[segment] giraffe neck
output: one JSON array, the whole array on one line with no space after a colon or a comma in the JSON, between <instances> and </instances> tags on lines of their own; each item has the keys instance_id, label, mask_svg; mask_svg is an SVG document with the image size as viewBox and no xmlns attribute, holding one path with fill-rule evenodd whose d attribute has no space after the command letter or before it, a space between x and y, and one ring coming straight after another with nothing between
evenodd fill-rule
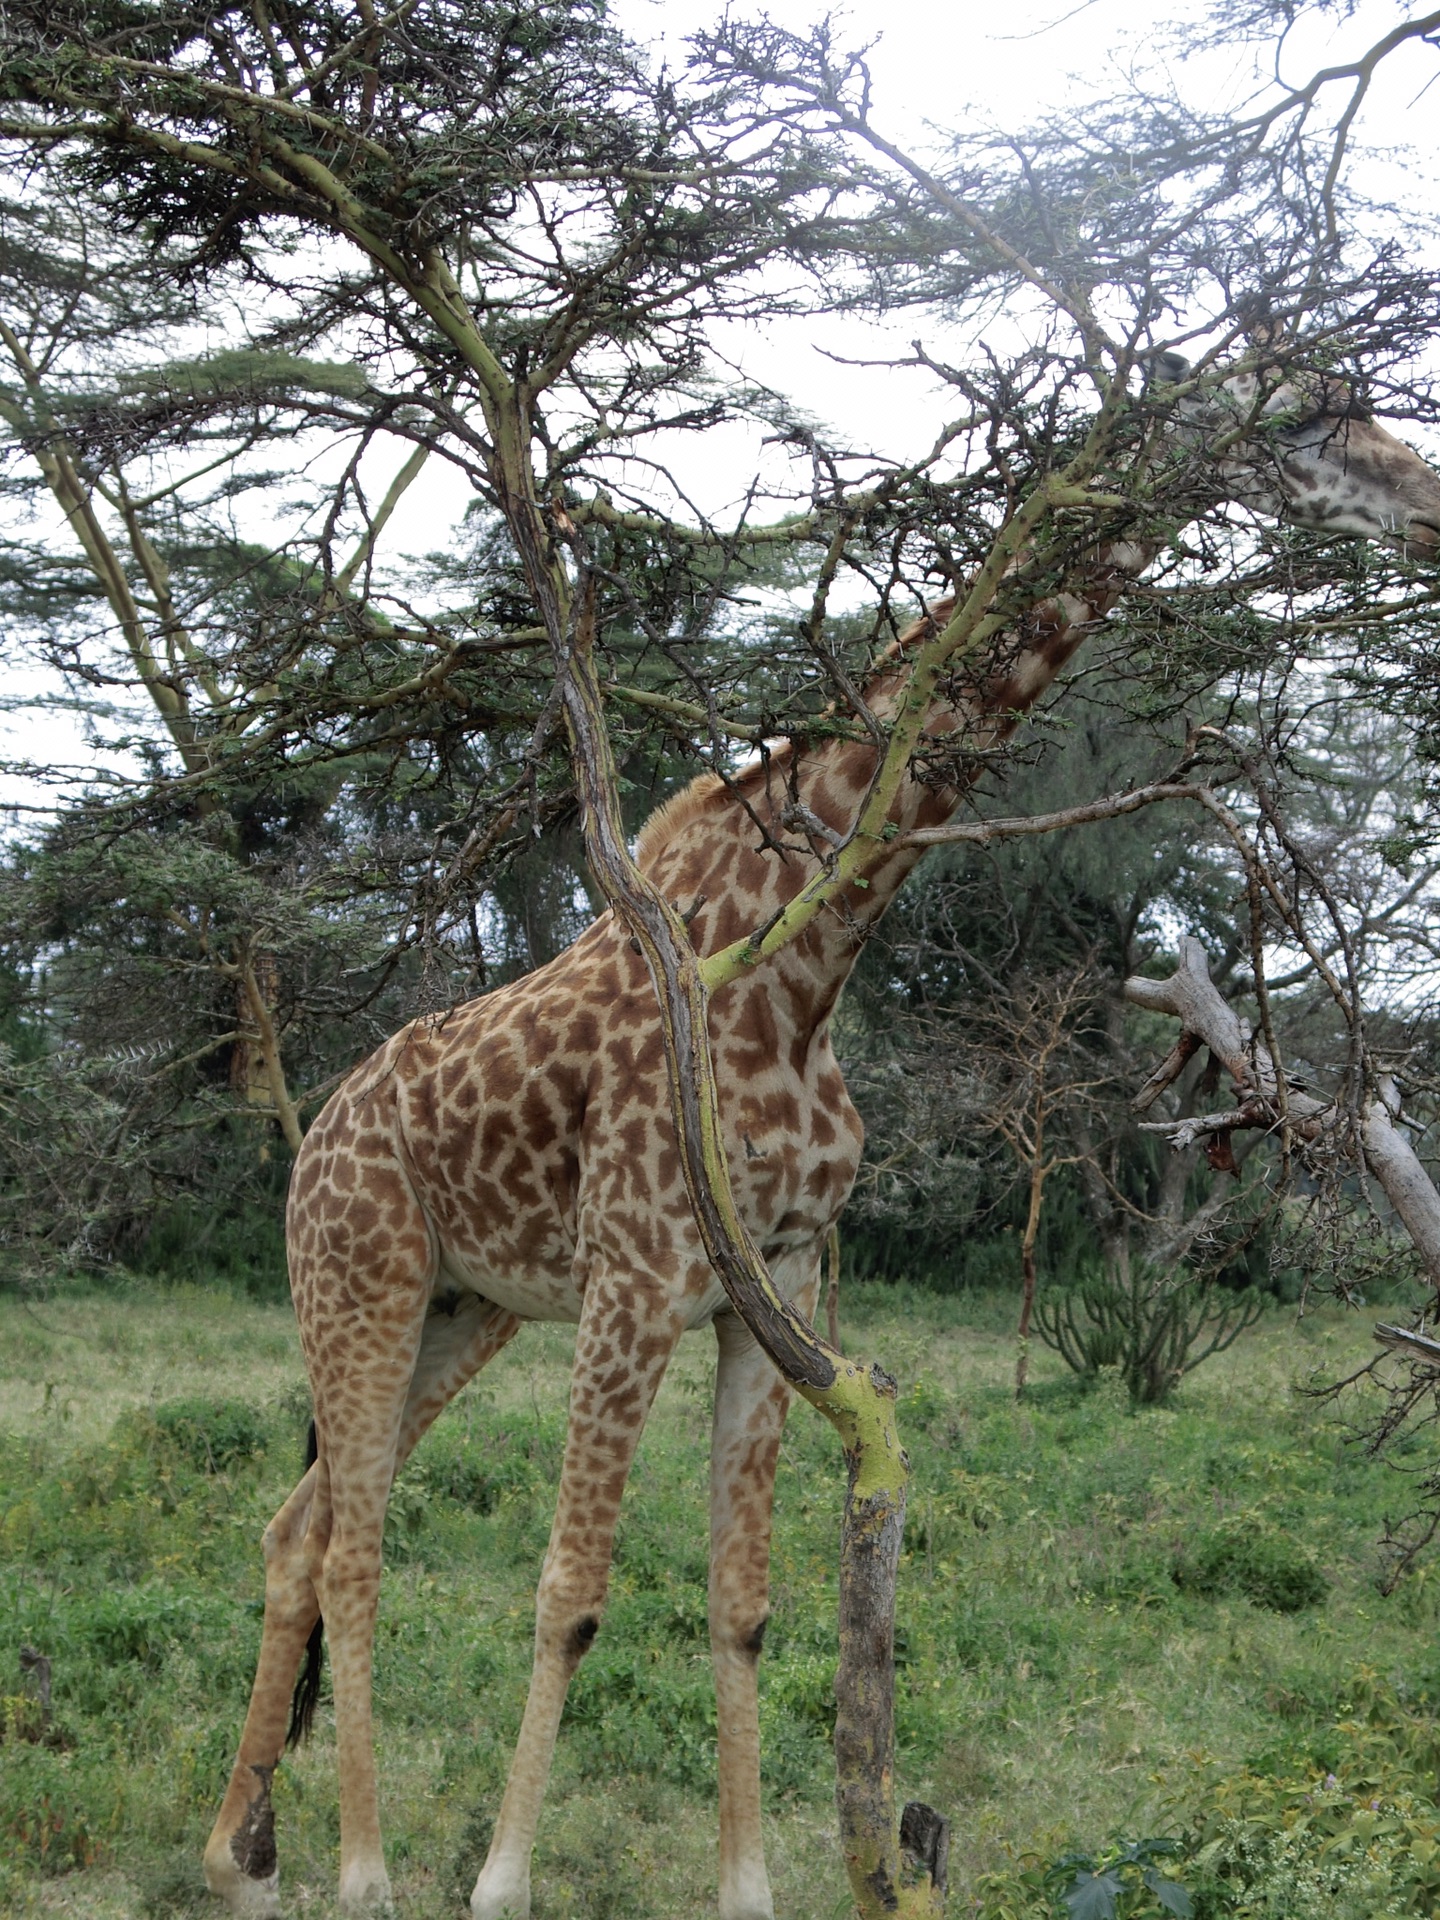
<instances>
[{"instance_id":1,"label":"giraffe neck","mask_svg":"<svg viewBox=\"0 0 1440 1920\"><path fill-rule=\"evenodd\" d=\"M827 1020L865 941L923 851L903 843L911 829L942 824L957 810L978 776L984 751L1005 740L1154 553L1129 544L1109 547L1086 568L1084 591L1065 592L1037 603L927 722L926 735L936 748L932 770L922 749L900 786L888 817L896 830L896 847L871 870L864 885L853 885L758 972L800 1029L813 1030ZM790 742L743 770L730 784L706 775L658 812L640 836L640 865L690 919L692 940L705 956L765 926L824 864L825 856L852 830L869 794L879 758L871 740L846 738L797 752ZM903 683L901 668L883 667L864 689L867 705L883 722ZM943 601L895 643L899 654L948 618L952 603ZM965 755L943 743L958 734Z\"/></svg>"},{"instance_id":2,"label":"giraffe neck","mask_svg":"<svg viewBox=\"0 0 1440 1920\"><path fill-rule=\"evenodd\" d=\"M903 839L914 827L942 824L958 807L976 778L982 752L1004 740L1159 549L1156 545L1118 541L1090 555L1064 590L1033 605L962 686L930 716L929 736L959 735L972 758L954 753L927 778L923 750L898 792L889 818L897 831L895 849L750 978L787 1009L798 1029L826 1021L864 940L920 857ZM658 813L640 837L640 863L690 918L692 938L701 954L712 953L766 926L854 828L877 769L877 749L865 740L838 740L797 755L790 744L727 783L708 775ZM1361 534L1416 556L1440 557L1440 474L1372 420L1358 419L1343 390L1299 377L1270 394L1265 408L1286 418L1272 431L1224 451L1212 466L1210 491L1259 511L1327 532ZM1210 431L1244 415L1256 388L1253 375L1181 404L1175 425L1206 449ZM880 718L899 689L900 669L891 663L866 687L867 702ZM897 654L951 610L944 602L896 644ZM1187 369L1182 357L1167 353L1160 363L1164 379L1179 380Z\"/></svg>"}]
</instances>

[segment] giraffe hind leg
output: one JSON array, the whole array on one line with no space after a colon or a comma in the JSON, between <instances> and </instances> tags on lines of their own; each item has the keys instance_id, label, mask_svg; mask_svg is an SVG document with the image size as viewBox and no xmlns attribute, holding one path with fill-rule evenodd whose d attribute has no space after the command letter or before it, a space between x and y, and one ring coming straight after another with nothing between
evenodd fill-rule
<instances>
[{"instance_id":1,"label":"giraffe hind leg","mask_svg":"<svg viewBox=\"0 0 1440 1920\"><path fill-rule=\"evenodd\" d=\"M711 1537L709 1592L710 1633L716 1692L720 1831L719 1920L773 1920L774 1911L763 1851L759 1762L758 1667L769 1609L769 1559L774 1478L782 1432L791 1397L789 1388L737 1315L730 1311L715 1317L718 1353L710 1473ZM775 1284L809 1316L818 1288L818 1247L775 1263Z\"/></svg>"},{"instance_id":2,"label":"giraffe hind leg","mask_svg":"<svg viewBox=\"0 0 1440 1920\"><path fill-rule=\"evenodd\" d=\"M283 1748L303 1738L318 1699L323 1668L323 1619L308 1560L328 1541L328 1488L317 1504L318 1444L313 1421L305 1476L265 1532L266 1610L260 1657L239 1755L204 1856L207 1884L236 1914L266 1920L280 1911L270 1783ZM444 1406L510 1339L520 1322L490 1303L470 1295L449 1314L432 1314L425 1323L419 1357L409 1386L396 1450L397 1464L404 1460ZM287 1700L291 1723L284 1724Z\"/></svg>"},{"instance_id":3,"label":"giraffe hind leg","mask_svg":"<svg viewBox=\"0 0 1440 1920\"><path fill-rule=\"evenodd\" d=\"M402 1421L396 1461L397 1472L444 1406L509 1341L521 1323L515 1316L472 1294L428 1318ZM324 1621L317 1611L292 1698L285 1746L293 1749L307 1740L319 1698L324 1666ZM312 1418L309 1429L306 1465L312 1465L319 1454L316 1424Z\"/></svg>"}]
</instances>

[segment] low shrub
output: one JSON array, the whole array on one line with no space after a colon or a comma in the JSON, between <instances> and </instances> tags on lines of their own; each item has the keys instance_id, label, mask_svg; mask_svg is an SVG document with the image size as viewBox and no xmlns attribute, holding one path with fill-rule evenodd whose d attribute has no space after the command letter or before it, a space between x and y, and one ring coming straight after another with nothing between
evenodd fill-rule
<instances>
[{"instance_id":1,"label":"low shrub","mask_svg":"<svg viewBox=\"0 0 1440 1920\"><path fill-rule=\"evenodd\" d=\"M5 1823L5 1830L19 1857L29 1861L43 1875L58 1875L94 1864L100 1849L83 1810L69 1803L53 1801L47 1792L33 1804L16 1810Z\"/></svg>"},{"instance_id":2,"label":"low shrub","mask_svg":"<svg viewBox=\"0 0 1440 1920\"><path fill-rule=\"evenodd\" d=\"M1241 1594L1255 1604L1278 1613L1292 1613L1323 1602L1330 1585L1305 1547L1297 1539L1254 1511L1232 1514L1201 1534L1174 1562L1173 1577L1179 1587L1201 1595Z\"/></svg>"},{"instance_id":3,"label":"low shrub","mask_svg":"<svg viewBox=\"0 0 1440 1920\"><path fill-rule=\"evenodd\" d=\"M229 1630L228 1610L210 1596L192 1595L157 1583L143 1587L102 1592L73 1604L66 1617L67 1640L76 1650L77 1657L105 1668L134 1662L153 1675L162 1672L176 1647L200 1639L213 1640L218 1632Z\"/></svg>"},{"instance_id":4,"label":"low shrub","mask_svg":"<svg viewBox=\"0 0 1440 1920\"><path fill-rule=\"evenodd\" d=\"M0 1892L4 1889L6 1869L18 1868L48 1879L95 1863L102 1853L92 1779L72 1774L69 1757L33 1746L9 1750L0 1772Z\"/></svg>"},{"instance_id":5,"label":"low shrub","mask_svg":"<svg viewBox=\"0 0 1440 1920\"><path fill-rule=\"evenodd\" d=\"M499 1521L496 1541L508 1558L529 1559L544 1547L566 1433L565 1408L551 1407L534 1414L503 1414L489 1408L469 1409L466 1422L438 1422L402 1468L392 1487L385 1523L385 1552L389 1562L423 1561L438 1547L437 1528L443 1533L446 1515L475 1515Z\"/></svg>"},{"instance_id":6,"label":"low shrub","mask_svg":"<svg viewBox=\"0 0 1440 1920\"><path fill-rule=\"evenodd\" d=\"M1265 1297L1252 1286L1238 1292L1200 1280L1186 1270L1157 1271L1137 1259L1124 1274L1094 1273L1076 1285L1047 1288L1035 1302L1035 1332L1080 1376L1091 1377L1110 1368L1118 1368L1133 1401L1156 1405L1168 1399L1182 1378L1215 1355L1225 1352L1262 1314Z\"/></svg>"},{"instance_id":7,"label":"low shrub","mask_svg":"<svg viewBox=\"0 0 1440 1920\"><path fill-rule=\"evenodd\" d=\"M1053 1915L1071 1920L1190 1920L1195 1911L1188 1889L1173 1877L1172 1857L1182 1852L1181 1843L1169 1836L1113 1843L1097 1855L1069 1850L1051 1862L1036 1854L1025 1855L1014 1873L988 1876L979 1885L975 1920L1050 1920Z\"/></svg>"},{"instance_id":8,"label":"low shrub","mask_svg":"<svg viewBox=\"0 0 1440 1920\"><path fill-rule=\"evenodd\" d=\"M715 1697L707 1662L658 1660L651 1649L631 1643L612 1644L602 1637L580 1668L567 1695L563 1718L585 1777L602 1778L623 1775L646 1777L699 1793L713 1793L716 1774Z\"/></svg>"},{"instance_id":9,"label":"low shrub","mask_svg":"<svg viewBox=\"0 0 1440 1920\"><path fill-rule=\"evenodd\" d=\"M1401 1916L1436 1914L1440 1894L1440 1812L1430 1797L1336 1774L1278 1781L1245 1769L1216 1781L1185 1837L1198 1920L1398 1920Z\"/></svg>"},{"instance_id":10,"label":"low shrub","mask_svg":"<svg viewBox=\"0 0 1440 1920\"><path fill-rule=\"evenodd\" d=\"M106 1586L65 1596L51 1607L45 1626L45 1651L53 1657L57 1741L73 1745L71 1729L90 1717L103 1724L128 1725L145 1709L154 1710L178 1679L193 1688L202 1668L208 1703L240 1702L248 1689L258 1642L258 1620L225 1596L151 1580L136 1587Z\"/></svg>"},{"instance_id":11,"label":"low shrub","mask_svg":"<svg viewBox=\"0 0 1440 1920\"><path fill-rule=\"evenodd\" d=\"M260 1410L245 1401L193 1397L164 1402L153 1409L153 1419L158 1432L186 1461L201 1472L219 1472L236 1463L263 1455L270 1440L268 1424Z\"/></svg>"},{"instance_id":12,"label":"low shrub","mask_svg":"<svg viewBox=\"0 0 1440 1920\"><path fill-rule=\"evenodd\" d=\"M1177 1830L1163 1839L1112 1843L1094 1855L1069 1848L1052 1857L1034 1851L1021 1854L1009 1868L979 1882L974 1920L1176 1920L1396 1920L1440 1915L1440 1810L1436 1797L1436 1763L1440 1753L1440 1723L1364 1668L1352 1678L1346 1717L1336 1719L1319 1742L1333 1762L1323 1770L1294 1752L1278 1767L1273 1757L1237 1767L1198 1763L1198 1775L1171 1796L1167 1810Z\"/></svg>"}]
</instances>

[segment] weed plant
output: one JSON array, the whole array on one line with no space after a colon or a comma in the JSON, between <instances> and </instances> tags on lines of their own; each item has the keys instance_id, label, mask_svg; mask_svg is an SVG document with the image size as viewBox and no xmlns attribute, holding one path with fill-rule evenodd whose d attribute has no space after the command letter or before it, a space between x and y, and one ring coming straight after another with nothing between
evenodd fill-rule
<instances>
[{"instance_id":1,"label":"weed plant","mask_svg":"<svg viewBox=\"0 0 1440 1920\"><path fill-rule=\"evenodd\" d=\"M852 1286L841 1307L846 1348L880 1357L902 1378L901 1423L915 1468L897 1632L900 1792L942 1807L954 1822L952 1912L1049 1916L1082 1870L1145 1912L1146 1870L1187 1887L1202 1920L1233 1912L1283 1920L1347 1899L1432 1899L1400 1870L1435 1828L1435 1577L1426 1567L1387 1601L1376 1592L1377 1539L1404 1486L1346 1442L1333 1414L1291 1390L1296 1378L1350 1369L1369 1325L1327 1310L1300 1323L1275 1312L1158 1408L1135 1408L1116 1376L1088 1388L1038 1354L1031 1393L1013 1401L1012 1300ZM0 1911L161 1920L204 1910L198 1857L232 1759L259 1639L262 1527L300 1472L308 1404L287 1309L232 1293L137 1283L0 1301ZM533 1599L563 1444L568 1330L532 1327L447 1412L398 1479L390 1514L375 1671L384 1821L401 1913L418 1920L457 1916L488 1840L528 1682ZM687 1338L652 1417L622 1515L606 1621L571 1690L535 1865L536 1920L692 1920L715 1905L715 1717L705 1627L706 1443L714 1342ZM784 1920L831 1920L845 1911L831 1800L836 1551L842 1475L827 1428L797 1408L786 1434L777 1489L773 1616L761 1673L769 1856ZM338 1838L329 1701L311 1746L281 1768L276 1789L283 1883L292 1912L329 1916ZM50 1656L54 1704L45 1722L21 1683L21 1644ZM1273 1890L1308 1873L1312 1907L1275 1905ZM1306 1792L1322 1794L1324 1818L1298 1819ZM1347 1883L1323 1877L1345 1849Z\"/></svg>"}]
</instances>

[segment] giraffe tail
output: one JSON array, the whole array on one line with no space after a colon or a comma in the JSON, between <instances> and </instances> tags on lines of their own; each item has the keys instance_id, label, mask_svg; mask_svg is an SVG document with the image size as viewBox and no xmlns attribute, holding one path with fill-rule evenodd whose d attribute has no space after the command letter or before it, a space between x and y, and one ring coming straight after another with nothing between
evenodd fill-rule
<instances>
[{"instance_id":1,"label":"giraffe tail","mask_svg":"<svg viewBox=\"0 0 1440 1920\"><path fill-rule=\"evenodd\" d=\"M324 1663L324 1624L322 1616L317 1618L308 1640L302 1664L293 1694L286 1738L286 1748L295 1748L308 1738L320 1693ZM312 1417L309 1427L306 1458L306 1471L318 1460L318 1437L316 1423Z\"/></svg>"}]
</instances>

